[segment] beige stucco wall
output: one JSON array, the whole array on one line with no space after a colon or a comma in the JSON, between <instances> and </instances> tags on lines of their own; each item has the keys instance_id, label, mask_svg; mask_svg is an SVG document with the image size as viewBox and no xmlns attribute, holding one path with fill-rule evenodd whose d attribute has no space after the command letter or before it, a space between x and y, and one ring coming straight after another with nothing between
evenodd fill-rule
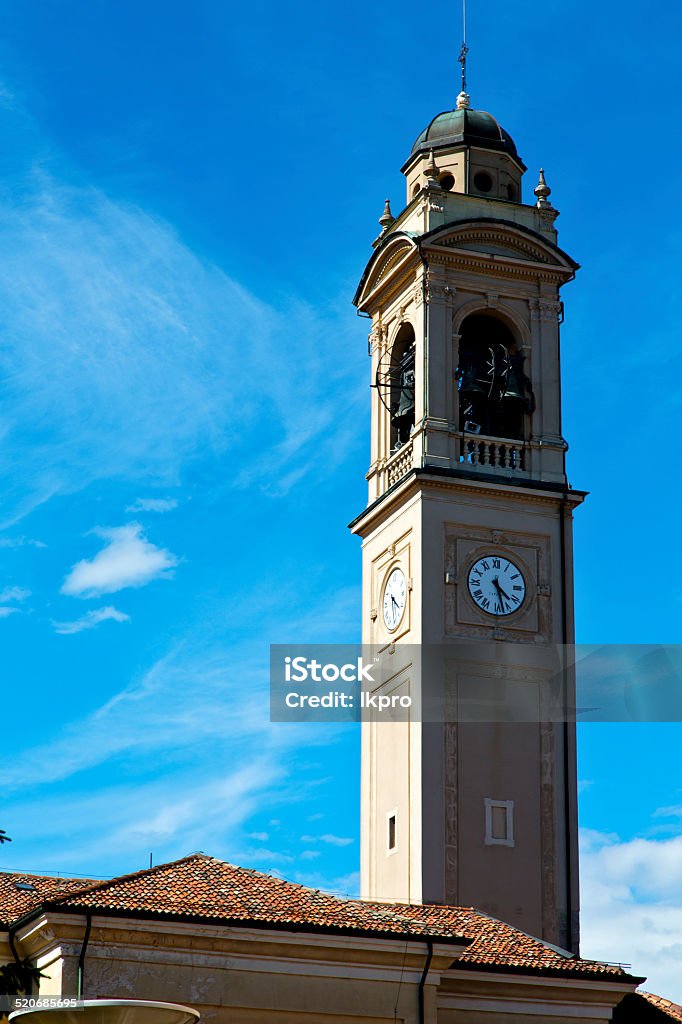
<instances>
[{"instance_id":1,"label":"beige stucco wall","mask_svg":"<svg viewBox=\"0 0 682 1024\"><path fill-rule=\"evenodd\" d=\"M296 933L180 922L149 922L95 916L85 958L84 996L175 1001L199 1009L202 1019L218 1024L265 1024L274 1020L284 1024L387 1024L391 1021L419 1024L419 983L427 961L427 947L425 942ZM456 969L461 947L436 943L425 983L424 1024L453 1024L464 1019L472 1024L518 1024L529 1019L541 1024L565 1020L578 1021L607 1020L612 1008L633 985L564 979L523 977ZM40 994L75 994L78 961L84 935L85 917L50 913L17 934L21 953L31 955L52 977L41 982ZM60 975L64 979L61 989L55 981Z\"/></svg>"}]
</instances>

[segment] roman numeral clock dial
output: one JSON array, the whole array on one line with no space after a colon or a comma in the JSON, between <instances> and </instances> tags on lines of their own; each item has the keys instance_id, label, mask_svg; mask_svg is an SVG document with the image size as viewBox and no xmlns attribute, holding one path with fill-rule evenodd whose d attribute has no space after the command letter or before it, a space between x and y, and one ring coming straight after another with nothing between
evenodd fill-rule
<instances>
[{"instance_id":1,"label":"roman numeral clock dial","mask_svg":"<svg viewBox=\"0 0 682 1024\"><path fill-rule=\"evenodd\" d=\"M396 567L389 573L384 587L383 600L383 619L385 627L389 632L393 632L401 622L406 605L407 591L406 577L400 568Z\"/></svg>"},{"instance_id":2,"label":"roman numeral clock dial","mask_svg":"<svg viewBox=\"0 0 682 1024\"><path fill-rule=\"evenodd\" d=\"M467 579L469 593L478 607L488 614L495 616L507 616L520 609L526 596L526 583L521 569L512 561L504 556L496 555L487 555L478 559L470 568Z\"/></svg>"}]
</instances>

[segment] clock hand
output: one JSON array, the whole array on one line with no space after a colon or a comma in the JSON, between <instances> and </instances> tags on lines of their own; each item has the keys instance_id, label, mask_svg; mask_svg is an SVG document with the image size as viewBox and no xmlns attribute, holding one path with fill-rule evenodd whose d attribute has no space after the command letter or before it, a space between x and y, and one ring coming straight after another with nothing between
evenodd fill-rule
<instances>
[{"instance_id":1,"label":"clock hand","mask_svg":"<svg viewBox=\"0 0 682 1024\"><path fill-rule=\"evenodd\" d=\"M497 577L493 578L493 583L501 599L504 598L508 601L510 600L509 597L504 590L500 587L499 581Z\"/></svg>"}]
</instances>

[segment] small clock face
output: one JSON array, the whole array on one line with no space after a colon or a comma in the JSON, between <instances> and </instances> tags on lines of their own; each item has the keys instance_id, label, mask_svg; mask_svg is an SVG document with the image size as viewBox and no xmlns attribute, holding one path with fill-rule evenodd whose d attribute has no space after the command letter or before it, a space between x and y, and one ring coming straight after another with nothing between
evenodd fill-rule
<instances>
[{"instance_id":1,"label":"small clock face","mask_svg":"<svg viewBox=\"0 0 682 1024\"><path fill-rule=\"evenodd\" d=\"M407 589L405 576L400 568L396 567L389 574L385 584L383 598L383 620L386 627L389 631L394 631L402 619L406 603Z\"/></svg>"},{"instance_id":2,"label":"small clock face","mask_svg":"<svg viewBox=\"0 0 682 1024\"><path fill-rule=\"evenodd\" d=\"M523 574L518 566L504 555L491 555L480 557L471 567L468 574L468 587L470 595L479 608L491 615L498 616L510 615L521 607L526 595L526 584Z\"/></svg>"}]
</instances>

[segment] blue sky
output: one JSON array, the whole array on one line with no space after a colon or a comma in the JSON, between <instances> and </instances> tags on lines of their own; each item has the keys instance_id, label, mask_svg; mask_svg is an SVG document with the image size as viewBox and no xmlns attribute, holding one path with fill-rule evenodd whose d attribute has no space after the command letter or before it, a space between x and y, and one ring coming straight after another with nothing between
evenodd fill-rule
<instances>
[{"instance_id":1,"label":"blue sky","mask_svg":"<svg viewBox=\"0 0 682 1024\"><path fill-rule=\"evenodd\" d=\"M457 85L458 8L416 11L413 4L243 5L118 0L4 3L0 2L0 632L3 681L2 824L16 839L2 851L3 867L112 875L196 849L343 892L357 888L358 736L354 728L269 725L266 687L270 642L344 642L358 639L360 552L344 525L363 507L368 446L366 326L349 305L387 194L399 210L404 190L399 168L414 138L434 114L453 105ZM573 484L592 493L576 518L577 637L583 642L679 642L682 603L677 426L680 418L676 182L680 151L674 54L682 15L672 5L504 2L470 6L470 91L475 106L492 111L513 136L527 165L526 200L541 164L553 189L561 243L584 267L567 289L563 349L565 429ZM580 757L585 954L633 963L659 989L682 998L675 962L682 950L682 781L679 726L582 726Z\"/></svg>"}]
</instances>

